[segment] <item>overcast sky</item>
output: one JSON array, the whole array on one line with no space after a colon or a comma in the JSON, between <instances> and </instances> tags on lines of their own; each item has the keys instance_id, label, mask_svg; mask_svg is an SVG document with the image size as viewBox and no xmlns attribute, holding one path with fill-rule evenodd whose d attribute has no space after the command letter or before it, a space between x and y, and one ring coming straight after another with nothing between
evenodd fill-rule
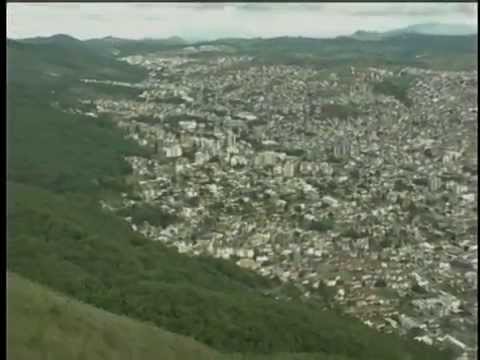
<instances>
[{"instance_id":1,"label":"overcast sky","mask_svg":"<svg viewBox=\"0 0 480 360\"><path fill-rule=\"evenodd\" d=\"M109 36L128 38L159 38L178 36L191 40L208 39L223 37L263 37L286 36L327 37L350 34L357 30L385 31L417 23L435 22L468 24L477 26L476 3L280 3L133 3L64 3L36 4L8 3L7 8L7 37L18 38L37 36L48 36L61 33L68 34L81 39Z\"/></svg>"}]
</instances>

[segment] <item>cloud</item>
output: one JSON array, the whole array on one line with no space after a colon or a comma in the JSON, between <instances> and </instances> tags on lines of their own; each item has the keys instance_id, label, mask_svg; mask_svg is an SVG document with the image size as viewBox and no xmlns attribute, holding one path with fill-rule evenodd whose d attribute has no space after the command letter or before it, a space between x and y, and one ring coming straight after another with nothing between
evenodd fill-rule
<instances>
[{"instance_id":1,"label":"cloud","mask_svg":"<svg viewBox=\"0 0 480 360\"><path fill-rule=\"evenodd\" d=\"M226 6L227 6L231 5L228 3L192 3L193 6L195 4L195 8L199 10L224 10Z\"/></svg>"},{"instance_id":2,"label":"cloud","mask_svg":"<svg viewBox=\"0 0 480 360\"><path fill-rule=\"evenodd\" d=\"M255 12L264 11L272 11L276 10L280 7L279 6L273 3L239 3L241 4L237 4L233 5L239 10L244 11L251 11Z\"/></svg>"},{"instance_id":3,"label":"cloud","mask_svg":"<svg viewBox=\"0 0 480 360\"><path fill-rule=\"evenodd\" d=\"M240 11L255 13L262 12L276 12L280 11L284 12L295 11L318 11L324 9L325 5L322 3L270 3L266 2L264 3L235 3L235 7Z\"/></svg>"},{"instance_id":4,"label":"cloud","mask_svg":"<svg viewBox=\"0 0 480 360\"><path fill-rule=\"evenodd\" d=\"M350 34L357 30L385 31L422 22L440 22L477 24L476 4L472 3L301 3L221 3L193 2L191 3L79 3L11 3L7 4L7 35L16 37L47 36L59 33L65 33L82 39L87 38L109 36L133 38L180 36L189 39L209 39L221 37L268 37L289 35L293 36L326 37Z\"/></svg>"},{"instance_id":5,"label":"cloud","mask_svg":"<svg viewBox=\"0 0 480 360\"><path fill-rule=\"evenodd\" d=\"M467 16L468 16L477 17L478 5L477 3L458 3L460 4L456 4L457 10L458 12Z\"/></svg>"},{"instance_id":6,"label":"cloud","mask_svg":"<svg viewBox=\"0 0 480 360\"><path fill-rule=\"evenodd\" d=\"M134 8L144 9L148 9L154 7L155 7L155 3L133 3L130 5Z\"/></svg>"},{"instance_id":7,"label":"cloud","mask_svg":"<svg viewBox=\"0 0 480 360\"><path fill-rule=\"evenodd\" d=\"M108 19L109 18L105 15L101 14L87 14L86 13L85 18L91 21L101 22L102 21L107 21Z\"/></svg>"},{"instance_id":8,"label":"cloud","mask_svg":"<svg viewBox=\"0 0 480 360\"><path fill-rule=\"evenodd\" d=\"M144 19L145 21L152 22L156 22L165 21L166 19L166 17L161 15L154 15L150 16L146 16Z\"/></svg>"},{"instance_id":9,"label":"cloud","mask_svg":"<svg viewBox=\"0 0 480 360\"><path fill-rule=\"evenodd\" d=\"M458 14L471 15L475 13L475 9L476 4L472 3L369 3L328 3L324 2L320 3L266 3L235 3L235 7L239 10L252 12L287 11L315 11L322 12L326 14L362 16L423 16L454 15Z\"/></svg>"},{"instance_id":10,"label":"cloud","mask_svg":"<svg viewBox=\"0 0 480 360\"><path fill-rule=\"evenodd\" d=\"M153 9L165 8L172 9L192 9L200 11L203 10L223 10L228 3L220 3L198 2L187 2L183 3L136 3L128 4L135 8L142 9L148 9L146 10Z\"/></svg>"},{"instance_id":11,"label":"cloud","mask_svg":"<svg viewBox=\"0 0 480 360\"><path fill-rule=\"evenodd\" d=\"M380 16L382 17L395 15L396 16L431 17L436 16L455 16L462 13L457 4L447 3L380 3L376 4L370 3L353 3L347 4L338 3L333 6L329 7L334 10L356 16Z\"/></svg>"}]
</instances>

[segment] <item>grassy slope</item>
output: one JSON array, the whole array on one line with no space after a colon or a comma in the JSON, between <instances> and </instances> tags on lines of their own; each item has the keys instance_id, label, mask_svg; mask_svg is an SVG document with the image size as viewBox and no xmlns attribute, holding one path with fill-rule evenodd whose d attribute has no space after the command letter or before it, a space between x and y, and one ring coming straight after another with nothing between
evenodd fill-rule
<instances>
[{"instance_id":1,"label":"grassy slope","mask_svg":"<svg viewBox=\"0 0 480 360\"><path fill-rule=\"evenodd\" d=\"M8 353L7 358L12 360L49 359L93 360L104 359L130 360L135 359L160 359L164 360L183 359L219 359L219 354L203 345L190 339L161 330L151 325L113 314L67 298L9 272L7 280L7 339Z\"/></svg>"},{"instance_id":2,"label":"grassy slope","mask_svg":"<svg viewBox=\"0 0 480 360\"><path fill-rule=\"evenodd\" d=\"M47 359L94 360L98 359L137 360L159 360L281 360L285 359L296 360L354 360L351 358L318 354L294 354L256 355L222 354L189 338L166 331L147 323L136 321L129 318L113 314L67 297L10 272L7 276L7 358L14 360Z\"/></svg>"}]
</instances>

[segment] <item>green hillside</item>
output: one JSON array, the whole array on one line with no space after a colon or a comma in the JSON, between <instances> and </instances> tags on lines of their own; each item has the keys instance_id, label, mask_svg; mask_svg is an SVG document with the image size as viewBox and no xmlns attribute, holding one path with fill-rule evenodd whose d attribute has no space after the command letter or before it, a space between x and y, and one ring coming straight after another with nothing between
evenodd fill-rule
<instances>
[{"instance_id":1,"label":"green hillside","mask_svg":"<svg viewBox=\"0 0 480 360\"><path fill-rule=\"evenodd\" d=\"M160 359L164 360L187 359L220 359L219 354L203 345L190 339L161 330L153 326L109 313L65 297L29 281L15 274L9 273L7 279L7 358L13 360L48 359L52 360L109 359L127 360L136 359Z\"/></svg>"},{"instance_id":2,"label":"green hillside","mask_svg":"<svg viewBox=\"0 0 480 360\"><path fill-rule=\"evenodd\" d=\"M261 355L223 354L189 338L166 331L145 322L135 321L126 317L116 315L64 296L28 280L14 273L7 273L7 358L14 360L48 359L53 360L107 359L130 360L134 359L153 360L290 360L354 360L340 356L330 356L322 354L289 354Z\"/></svg>"},{"instance_id":3,"label":"green hillside","mask_svg":"<svg viewBox=\"0 0 480 360\"><path fill-rule=\"evenodd\" d=\"M316 302L306 303L295 299L296 291L267 280L252 272L241 269L229 262L207 258L185 256L156 242L149 241L131 231L123 220L102 211L98 203L99 197L117 194L126 186L121 179L128 170L122 156L142 151L133 144L123 139L118 129L99 120L63 112L49 105L52 100L64 101L64 97L51 94L50 84L37 82L34 88L18 77L15 86L9 87L8 115L7 234L8 269L65 295L118 315L152 323L161 328L190 337L221 352L266 354L281 353L320 353L330 356L342 356L360 360L450 359L447 355L420 343L376 332L356 320L321 309L322 303L328 301L328 293L320 294ZM18 351L10 358L39 358L28 350L56 353L58 344L58 358L68 358L68 336L80 341L93 325L91 319L82 325L69 317L52 320L58 310L52 310L39 299L39 321L24 324L26 335L13 336ZM118 358L106 354L120 343L135 342L132 346L140 351L145 330L144 326L126 331L127 341L117 330L113 322L99 330L111 335L93 336L95 354L77 355L90 359L95 357ZM28 71L34 72L52 64L54 60L36 63L34 58L22 59ZM93 66L101 67L103 61L95 57L80 71L71 73L73 83ZM261 293L274 290L294 300L276 300ZM72 323L82 327L78 336L71 332L58 332ZM50 338L39 337L43 326L52 326ZM51 44L20 44L40 47L43 55ZM21 285L18 293L9 286L9 294L22 294ZM22 308L14 308L22 316ZM21 306L22 300L12 302ZM70 309L62 314L70 316Z\"/></svg>"},{"instance_id":4,"label":"green hillside","mask_svg":"<svg viewBox=\"0 0 480 360\"><path fill-rule=\"evenodd\" d=\"M263 289L270 289L275 285L252 273L242 270L227 262L205 258L189 258L153 242L147 241L129 231L128 227L111 215L102 213L94 204L79 196L55 195L48 191L34 187L8 183L9 196L8 223L8 268L35 281L49 286L70 296L114 313L153 323L170 331L189 336L221 351L265 353L284 352L323 352L327 354L349 356L358 359L404 359L408 354L413 359L446 359L442 354L419 343L377 333L355 320L321 310L318 305L299 302L276 301L260 294Z\"/></svg>"},{"instance_id":5,"label":"green hillside","mask_svg":"<svg viewBox=\"0 0 480 360\"><path fill-rule=\"evenodd\" d=\"M118 52L118 56L123 56L134 55L140 53L146 53L174 49L187 45L186 41L178 37L175 37L163 39L154 39L134 40L108 37L104 38L87 40L84 43L91 48L112 54Z\"/></svg>"},{"instance_id":6,"label":"green hillside","mask_svg":"<svg viewBox=\"0 0 480 360\"><path fill-rule=\"evenodd\" d=\"M51 38L39 38L22 41L7 39L7 85L26 85L30 89L45 90L46 87L61 91L73 81L78 81L79 78L92 78L134 82L142 80L144 72L116 59L112 56L107 56L101 51L89 46L83 42L71 37L59 35Z\"/></svg>"},{"instance_id":7,"label":"green hillside","mask_svg":"<svg viewBox=\"0 0 480 360\"><path fill-rule=\"evenodd\" d=\"M295 37L282 37L266 39L228 39L196 44L225 45L235 48L238 52L248 54L255 57L256 61L270 63L286 63L294 65L309 65L323 68L342 67L351 65L360 66L383 66L388 65L425 67L451 70L458 69L475 69L476 65L477 43L477 35L453 36L413 34L402 34L385 38L370 36L361 40L354 37L340 37L329 39L322 39ZM445 58L449 61L441 61Z\"/></svg>"}]
</instances>

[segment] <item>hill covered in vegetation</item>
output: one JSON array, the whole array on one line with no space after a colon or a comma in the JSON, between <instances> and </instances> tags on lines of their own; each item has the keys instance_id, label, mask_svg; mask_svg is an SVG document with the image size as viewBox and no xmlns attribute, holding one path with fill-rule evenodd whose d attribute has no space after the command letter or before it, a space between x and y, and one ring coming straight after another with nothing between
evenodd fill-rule
<instances>
[{"instance_id":1,"label":"hill covered in vegetation","mask_svg":"<svg viewBox=\"0 0 480 360\"><path fill-rule=\"evenodd\" d=\"M43 89L82 78L94 77L98 79L114 79L118 81L140 81L143 76L143 72L100 51L77 39L64 35L58 35L53 37L29 39L20 41L7 39L7 82L8 86L21 84L30 88Z\"/></svg>"},{"instance_id":2,"label":"hill covered in vegetation","mask_svg":"<svg viewBox=\"0 0 480 360\"><path fill-rule=\"evenodd\" d=\"M452 70L457 69L476 69L476 61L472 61L477 55L477 35L459 35L455 36L408 33L401 33L387 37L363 36L361 40L357 37L341 37L326 39L287 37L282 37L266 39L228 39L196 44L200 45L220 45L229 46L239 52L253 56L259 61L270 63L284 63L322 67L343 66L353 65L358 66L411 66L435 68Z\"/></svg>"},{"instance_id":3,"label":"hill covered in vegetation","mask_svg":"<svg viewBox=\"0 0 480 360\"><path fill-rule=\"evenodd\" d=\"M113 359L172 360L176 359L189 360L351 360L356 358L318 353L303 354L281 353L265 355L258 354L220 353L190 338L169 332L155 326L150 323L137 321L102 310L68 297L10 272L7 276L7 359L21 360L47 358L52 360L69 359L75 360L86 359L92 360L109 358Z\"/></svg>"},{"instance_id":4,"label":"hill covered in vegetation","mask_svg":"<svg viewBox=\"0 0 480 360\"><path fill-rule=\"evenodd\" d=\"M317 303L304 303L298 300L276 300L261 293L267 290L275 290L275 285L253 273L242 270L227 262L206 258L190 258L133 234L125 224L111 215L101 212L90 199L79 195L61 195L31 186L8 183L9 201L8 265L9 269L75 298L103 309L144 321L149 321L170 331L186 335L224 352L270 353L275 352L323 352L327 354L339 354L360 359L383 359L388 355L390 359L403 359L408 353L419 359L442 359L442 355L425 345L378 333L357 321L320 308ZM373 339L381 341L372 345Z\"/></svg>"},{"instance_id":5,"label":"hill covered in vegetation","mask_svg":"<svg viewBox=\"0 0 480 360\"><path fill-rule=\"evenodd\" d=\"M181 359L215 360L221 358L220 354L193 340L161 330L149 324L137 322L130 319L103 311L51 291L16 274L10 273L7 276L7 316L8 320L7 331L7 358L19 360L36 359L87 359L91 360L108 358L113 359L162 359L166 360Z\"/></svg>"}]
</instances>

